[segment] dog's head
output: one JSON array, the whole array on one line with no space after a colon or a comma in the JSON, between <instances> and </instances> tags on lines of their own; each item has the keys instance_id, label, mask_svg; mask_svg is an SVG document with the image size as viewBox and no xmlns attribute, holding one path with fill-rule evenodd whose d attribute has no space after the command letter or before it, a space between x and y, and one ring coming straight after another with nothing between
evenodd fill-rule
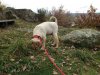
<instances>
[{"instance_id":1,"label":"dog's head","mask_svg":"<svg viewBox=\"0 0 100 75\"><path fill-rule=\"evenodd\" d=\"M33 49L35 49L40 48L42 44L41 45L41 41L37 38L34 38L30 41L32 41L32 45Z\"/></svg>"}]
</instances>

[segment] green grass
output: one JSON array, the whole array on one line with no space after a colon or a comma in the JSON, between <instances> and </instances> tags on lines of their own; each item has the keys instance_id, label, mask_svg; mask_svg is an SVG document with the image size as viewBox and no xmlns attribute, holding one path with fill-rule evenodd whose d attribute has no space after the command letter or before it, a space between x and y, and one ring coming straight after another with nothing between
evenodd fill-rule
<instances>
[{"instance_id":1,"label":"green grass","mask_svg":"<svg viewBox=\"0 0 100 75\"><path fill-rule=\"evenodd\" d=\"M22 20L16 20L16 24L12 26L7 27L3 29L0 29L0 75L4 73L6 74L17 75L53 75L53 70L55 69L58 74L56 75L60 75L60 74L50 62L46 55L45 55L43 50L42 52L39 48L36 50L32 49L31 43L30 41L32 37L32 31L34 27L37 24L31 23L29 23ZM100 51L93 51L88 49L82 48L78 49L74 48L69 48L71 47L67 46L62 42L60 42L60 47L56 50L51 46L52 36L46 36L48 37L47 40L46 47L48 50L50 55L54 58L57 65L64 71L66 75L99 75L100 73ZM78 28L67 28L59 27L59 38L60 40L60 36L65 35L65 34L77 29ZM31 59L30 56L34 56L34 60Z\"/></svg>"}]
</instances>

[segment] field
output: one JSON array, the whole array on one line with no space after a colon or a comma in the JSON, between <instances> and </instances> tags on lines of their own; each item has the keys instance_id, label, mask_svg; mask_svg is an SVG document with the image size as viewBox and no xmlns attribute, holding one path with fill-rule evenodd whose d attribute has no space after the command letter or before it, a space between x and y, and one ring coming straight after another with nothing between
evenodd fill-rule
<instances>
[{"instance_id":1,"label":"field","mask_svg":"<svg viewBox=\"0 0 100 75\"><path fill-rule=\"evenodd\" d=\"M32 35L32 31L36 23L29 23L22 20L16 20L16 24L12 26L7 27L3 29L4 28L0 28L0 75L60 75L60 74L50 62L46 55L45 56L44 51L40 50L40 48L36 49L38 50L33 50L31 44L30 39L31 41ZM67 46L62 42L60 40L60 47L56 50L51 46L52 40L52 36L47 36L47 40L46 47L48 49L49 53L53 58L57 65L64 71L66 75L100 75L100 51L94 51L90 49L84 48L75 48L68 46ZM59 40L61 36L74 30L78 28L69 28L59 27Z\"/></svg>"}]
</instances>

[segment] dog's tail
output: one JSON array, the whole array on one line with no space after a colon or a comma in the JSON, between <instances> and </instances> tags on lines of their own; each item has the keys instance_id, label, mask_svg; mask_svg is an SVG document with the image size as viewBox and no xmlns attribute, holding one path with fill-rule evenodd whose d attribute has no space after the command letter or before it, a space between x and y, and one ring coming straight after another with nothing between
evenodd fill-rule
<instances>
[{"instance_id":1,"label":"dog's tail","mask_svg":"<svg viewBox=\"0 0 100 75\"><path fill-rule=\"evenodd\" d=\"M58 19L54 16L51 16L50 18L50 22L51 21L58 23L57 20Z\"/></svg>"}]
</instances>

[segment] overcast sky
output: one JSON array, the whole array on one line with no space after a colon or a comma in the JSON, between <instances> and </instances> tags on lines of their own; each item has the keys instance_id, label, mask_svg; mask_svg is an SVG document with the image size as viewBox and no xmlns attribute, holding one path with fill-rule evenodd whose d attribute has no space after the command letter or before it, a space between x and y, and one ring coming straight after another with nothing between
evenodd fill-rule
<instances>
[{"instance_id":1,"label":"overcast sky","mask_svg":"<svg viewBox=\"0 0 100 75\"><path fill-rule=\"evenodd\" d=\"M20 8L24 8L31 9L36 12L36 10L40 8L44 8L50 10L53 8L51 7L56 7L57 8L61 6L62 5L63 5L65 10L67 10L71 12L82 12L82 13L87 11L87 8L88 10L91 3L96 9L97 7L97 12L100 12L100 0L1 0L1 2L2 2L8 6L13 7L19 9Z\"/></svg>"}]
</instances>

